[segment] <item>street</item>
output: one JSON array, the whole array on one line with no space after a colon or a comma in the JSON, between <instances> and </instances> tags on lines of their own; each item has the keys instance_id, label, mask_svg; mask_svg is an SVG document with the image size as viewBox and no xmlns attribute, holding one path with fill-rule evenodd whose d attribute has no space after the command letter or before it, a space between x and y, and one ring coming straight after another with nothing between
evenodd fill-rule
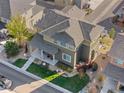
<instances>
[{"instance_id":1,"label":"street","mask_svg":"<svg viewBox=\"0 0 124 93\"><path fill-rule=\"evenodd\" d=\"M31 86L31 82L32 83L38 82L36 80L32 79L32 78L25 75L12 69L13 68L10 68L2 64L0 64L0 74L3 75L9 79L13 81L12 90L18 90L15 92L22 93L63 93L47 85L41 84L43 85L36 88L33 90L32 89L36 86ZM28 92L25 90L30 89L28 91L30 90L30 92Z\"/></svg>"},{"instance_id":2,"label":"street","mask_svg":"<svg viewBox=\"0 0 124 93\"><path fill-rule=\"evenodd\" d=\"M94 12L87 16L86 16L86 19L91 22L97 23L105 19L106 18L111 16L114 9L122 0L104 0L98 7L97 9L94 10ZM113 4L112 3L113 3ZM111 4L112 4L112 5Z\"/></svg>"}]
</instances>

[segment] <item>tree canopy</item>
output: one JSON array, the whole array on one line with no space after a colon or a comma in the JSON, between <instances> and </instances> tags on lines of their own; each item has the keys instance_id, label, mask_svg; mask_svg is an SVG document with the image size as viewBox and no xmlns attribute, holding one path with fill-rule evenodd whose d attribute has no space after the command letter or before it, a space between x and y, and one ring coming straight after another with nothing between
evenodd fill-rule
<instances>
[{"instance_id":1,"label":"tree canopy","mask_svg":"<svg viewBox=\"0 0 124 93\"><path fill-rule=\"evenodd\" d=\"M23 45L22 44L24 41L25 40L28 38L28 34L29 34L28 30L26 26L26 23L25 18L21 17L23 16L17 15L13 17L12 17L10 21L6 26L9 32L9 34L13 36L16 40L19 45Z\"/></svg>"}]
</instances>

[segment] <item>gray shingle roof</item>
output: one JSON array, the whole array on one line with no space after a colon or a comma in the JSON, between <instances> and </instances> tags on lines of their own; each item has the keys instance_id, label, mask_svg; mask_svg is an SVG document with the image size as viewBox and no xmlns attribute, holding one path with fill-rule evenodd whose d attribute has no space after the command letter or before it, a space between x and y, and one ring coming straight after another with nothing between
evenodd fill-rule
<instances>
[{"instance_id":1,"label":"gray shingle roof","mask_svg":"<svg viewBox=\"0 0 124 93\"><path fill-rule=\"evenodd\" d=\"M108 63L108 64L104 70L105 75L107 75L107 76L112 78L116 80L122 82L120 83L124 83L124 68L121 68L117 66L110 63Z\"/></svg>"},{"instance_id":2,"label":"gray shingle roof","mask_svg":"<svg viewBox=\"0 0 124 93\"><path fill-rule=\"evenodd\" d=\"M0 17L3 17L9 19L11 14L10 9L10 7L9 0L0 0Z\"/></svg>"},{"instance_id":3,"label":"gray shingle roof","mask_svg":"<svg viewBox=\"0 0 124 93\"><path fill-rule=\"evenodd\" d=\"M51 53L49 54L54 54L58 52L58 49L51 45L46 42L44 42L43 38L40 34L36 34L31 41L30 44L32 47L41 49L45 51L46 52Z\"/></svg>"},{"instance_id":4,"label":"gray shingle roof","mask_svg":"<svg viewBox=\"0 0 124 93\"><path fill-rule=\"evenodd\" d=\"M108 53L108 55L113 56L111 57L117 58L123 60L124 60L124 33L121 33L117 34L117 35L112 46L112 47Z\"/></svg>"},{"instance_id":5,"label":"gray shingle roof","mask_svg":"<svg viewBox=\"0 0 124 93\"><path fill-rule=\"evenodd\" d=\"M77 47L80 43L84 40L82 31L79 24L79 21L72 19L67 19L55 25L51 26L51 27L44 30L40 32L40 34L49 36L55 38L52 36L54 36L58 33L65 32L67 35L68 33L68 35L70 39L68 39L69 41L67 42L73 42L71 44ZM63 38L62 36L61 38Z\"/></svg>"},{"instance_id":6,"label":"gray shingle roof","mask_svg":"<svg viewBox=\"0 0 124 93\"><path fill-rule=\"evenodd\" d=\"M44 12L45 14L43 18L35 25L39 27L43 30L40 33L40 34L45 35L52 37L56 35L54 34L64 31L74 40L70 40L75 42L74 43L73 46L74 44L76 48L77 47L79 46L81 42L83 42L84 39L92 41L93 40L94 40L99 37L102 32L104 28L100 26L96 26L91 24L84 21L81 21L75 18L67 17L67 16L62 14L59 12L54 11L52 10L46 9Z\"/></svg>"},{"instance_id":7,"label":"gray shingle roof","mask_svg":"<svg viewBox=\"0 0 124 93\"><path fill-rule=\"evenodd\" d=\"M73 37L71 37L64 31L62 32L60 32L53 35L52 38L56 40L61 41L62 44L67 44L75 46L75 44L72 38Z\"/></svg>"},{"instance_id":8,"label":"gray shingle roof","mask_svg":"<svg viewBox=\"0 0 124 93\"><path fill-rule=\"evenodd\" d=\"M86 40L91 40L89 34L92 30L94 28L92 27L96 27L93 25L85 22L79 21L79 23L83 32L84 38Z\"/></svg>"},{"instance_id":9,"label":"gray shingle roof","mask_svg":"<svg viewBox=\"0 0 124 93\"><path fill-rule=\"evenodd\" d=\"M42 29L43 30L49 28L49 27L54 25L58 23L67 19L69 19L67 17L57 14L53 11L48 9L45 9L44 12L44 14L43 18L36 23L35 26Z\"/></svg>"}]
</instances>

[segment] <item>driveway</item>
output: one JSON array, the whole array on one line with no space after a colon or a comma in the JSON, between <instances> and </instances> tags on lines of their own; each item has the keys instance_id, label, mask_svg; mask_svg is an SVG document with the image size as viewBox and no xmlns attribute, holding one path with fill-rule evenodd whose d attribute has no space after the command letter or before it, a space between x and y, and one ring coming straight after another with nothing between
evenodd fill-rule
<instances>
[{"instance_id":1,"label":"driveway","mask_svg":"<svg viewBox=\"0 0 124 93\"><path fill-rule=\"evenodd\" d=\"M12 90L16 91L18 93L63 93L45 84L39 84L39 82L33 79L32 78L25 75L14 70L13 69L6 66L2 64L0 64L0 74L1 74L5 76L9 79L13 81L13 83Z\"/></svg>"}]
</instances>

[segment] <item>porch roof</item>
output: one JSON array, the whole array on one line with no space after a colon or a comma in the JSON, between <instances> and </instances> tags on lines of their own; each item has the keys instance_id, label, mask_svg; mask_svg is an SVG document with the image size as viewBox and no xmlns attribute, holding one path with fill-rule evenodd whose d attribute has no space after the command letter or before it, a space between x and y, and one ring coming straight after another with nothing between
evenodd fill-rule
<instances>
[{"instance_id":1,"label":"porch roof","mask_svg":"<svg viewBox=\"0 0 124 93\"><path fill-rule=\"evenodd\" d=\"M40 34L36 34L33 38L30 43L31 46L35 48L41 49L46 52L50 54L56 54L58 51L58 49L54 47L54 46L49 44L46 42L44 42L43 38Z\"/></svg>"},{"instance_id":2,"label":"porch roof","mask_svg":"<svg viewBox=\"0 0 124 93\"><path fill-rule=\"evenodd\" d=\"M105 75L107 75L109 77L121 82L123 85L124 83L124 68L122 68L110 63L108 63L108 64L104 70Z\"/></svg>"}]
</instances>

